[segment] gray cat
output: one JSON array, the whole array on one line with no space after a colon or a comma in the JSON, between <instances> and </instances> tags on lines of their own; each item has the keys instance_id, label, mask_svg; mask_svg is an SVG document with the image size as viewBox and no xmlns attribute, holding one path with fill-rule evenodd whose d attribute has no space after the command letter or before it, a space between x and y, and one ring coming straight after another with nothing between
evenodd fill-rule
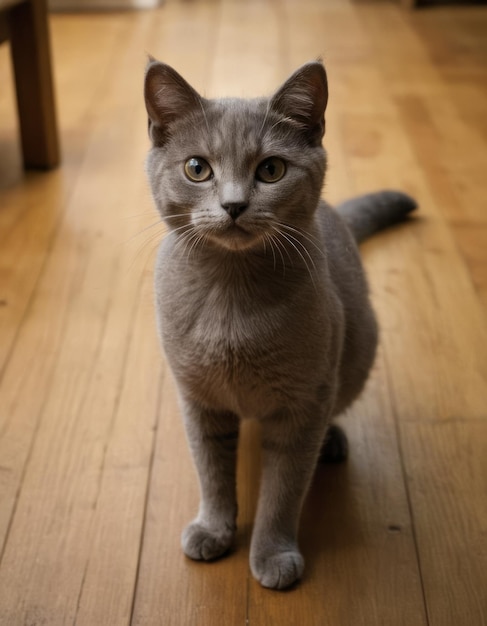
<instances>
[{"instance_id":1,"label":"gray cat","mask_svg":"<svg viewBox=\"0 0 487 626\"><path fill-rule=\"evenodd\" d=\"M209 100L202 97L172 68L151 58L145 76L145 96L152 146L146 165L155 203L169 230L159 249L155 279L159 330L165 353L176 379L187 435L199 476L201 499L198 516L182 533L183 550L191 559L210 560L219 557L230 549L236 531L236 453L240 419L256 417L262 426L263 467L258 508L251 542L250 564L253 575L265 587L283 589L302 577L304 562L296 541L301 507L319 457L336 461L346 456L346 435L330 421L345 410L361 392L373 362L377 343L377 327L356 243L384 226L400 221L416 206L413 200L402 193L385 191L351 200L334 211L320 199L327 158L321 143L325 128L324 117L328 94L326 74L321 62L311 62L298 69L271 98Z\"/></svg>"}]
</instances>

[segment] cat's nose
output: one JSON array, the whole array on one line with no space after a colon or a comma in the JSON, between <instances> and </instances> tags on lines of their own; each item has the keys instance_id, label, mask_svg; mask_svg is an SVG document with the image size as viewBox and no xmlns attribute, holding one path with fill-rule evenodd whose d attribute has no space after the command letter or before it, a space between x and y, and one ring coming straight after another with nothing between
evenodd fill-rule
<instances>
[{"instance_id":1,"label":"cat's nose","mask_svg":"<svg viewBox=\"0 0 487 626\"><path fill-rule=\"evenodd\" d=\"M248 205L241 202L229 202L221 205L224 210L228 213L233 220L235 220L247 209Z\"/></svg>"}]
</instances>

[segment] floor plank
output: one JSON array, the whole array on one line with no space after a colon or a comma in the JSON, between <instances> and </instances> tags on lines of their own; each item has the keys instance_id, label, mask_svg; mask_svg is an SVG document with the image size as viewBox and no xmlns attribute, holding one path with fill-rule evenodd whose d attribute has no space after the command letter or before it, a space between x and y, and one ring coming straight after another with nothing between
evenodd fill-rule
<instances>
[{"instance_id":1,"label":"floor plank","mask_svg":"<svg viewBox=\"0 0 487 626\"><path fill-rule=\"evenodd\" d=\"M403 424L401 429L413 510L430 625L435 626L452 626L460 623L485 625L487 613L487 598L485 592L485 573L487 565L487 550L485 538L487 514L487 458L485 454L485 443L487 439L487 419L474 420L459 416L446 421L427 422L420 420Z\"/></svg>"},{"instance_id":2,"label":"floor plank","mask_svg":"<svg viewBox=\"0 0 487 626\"><path fill-rule=\"evenodd\" d=\"M485 190L487 72L486 11L480 7L440 7L426 11L405 11L395 3L342 0L261 1L206 0L196 3L168 0L162 8L146 11L52 16L52 30L64 163L59 171L25 176L21 170L12 89L0 93L0 624L212 625L219 624L387 625L480 626L487 618L484 589L487 468L485 464L487 367ZM239 530L233 552L220 562L200 565L183 557L179 535L198 507L198 486L181 423L174 384L158 346L153 318L152 269L155 247L163 234L150 200L143 165L148 144L141 88L146 52L171 63L206 96L270 94L298 64L322 54L328 69L330 92L325 142L330 164L324 193L332 201L379 187L400 187L417 197L421 209L415 219L363 245L363 254L381 327L381 349L365 394L341 420L351 442L351 458L345 466L319 468L304 507L300 538L307 565L304 581L286 594L264 590L250 577L248 555L260 473L259 428L252 421L243 425L239 453ZM0 48L0 83L11 85L7 47Z\"/></svg>"}]
</instances>

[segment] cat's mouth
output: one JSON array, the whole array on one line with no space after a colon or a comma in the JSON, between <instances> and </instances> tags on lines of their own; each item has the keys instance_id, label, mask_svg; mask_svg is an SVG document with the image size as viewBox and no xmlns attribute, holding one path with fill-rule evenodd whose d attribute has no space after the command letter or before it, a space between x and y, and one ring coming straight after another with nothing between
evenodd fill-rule
<instances>
[{"instance_id":1,"label":"cat's mouth","mask_svg":"<svg viewBox=\"0 0 487 626\"><path fill-rule=\"evenodd\" d=\"M219 244L228 249L237 250L243 250L248 248L255 244L259 238L258 234L246 228L237 222L233 222L224 229L214 234L214 238L218 241Z\"/></svg>"}]
</instances>

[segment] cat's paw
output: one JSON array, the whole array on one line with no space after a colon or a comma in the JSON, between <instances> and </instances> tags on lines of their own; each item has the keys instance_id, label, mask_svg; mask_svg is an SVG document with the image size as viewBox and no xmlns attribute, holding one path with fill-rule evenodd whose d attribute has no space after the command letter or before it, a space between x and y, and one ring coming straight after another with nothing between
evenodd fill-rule
<instances>
[{"instance_id":1,"label":"cat's paw","mask_svg":"<svg viewBox=\"0 0 487 626\"><path fill-rule=\"evenodd\" d=\"M262 586L273 589L284 589L289 587L301 578L304 570L304 560L298 549L288 549L280 551L276 551L270 554L252 555L250 563L253 576L259 581Z\"/></svg>"},{"instance_id":2,"label":"cat's paw","mask_svg":"<svg viewBox=\"0 0 487 626\"><path fill-rule=\"evenodd\" d=\"M220 530L209 529L202 524L195 521L188 525L183 532L182 537L182 547L185 554L192 559L197 560L203 560L207 561L216 559L224 555L230 548L232 544L235 532L234 528L230 528L226 525Z\"/></svg>"}]
</instances>

